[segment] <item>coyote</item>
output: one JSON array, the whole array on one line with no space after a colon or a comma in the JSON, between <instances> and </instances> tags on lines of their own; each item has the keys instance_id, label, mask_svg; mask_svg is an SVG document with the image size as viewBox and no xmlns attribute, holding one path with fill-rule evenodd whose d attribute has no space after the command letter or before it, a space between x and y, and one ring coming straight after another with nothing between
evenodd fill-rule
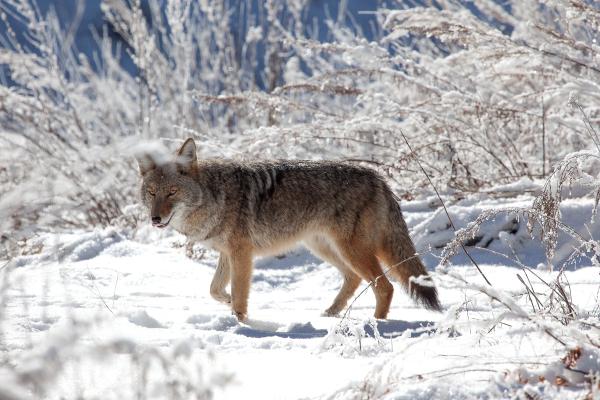
<instances>
[{"instance_id":1,"label":"coyote","mask_svg":"<svg viewBox=\"0 0 600 400\"><path fill-rule=\"evenodd\" d=\"M160 161L152 154L139 154L137 158L142 179L141 197L150 214L152 224L159 228L172 227L194 242L199 242L220 252L218 264L209 292L214 299L231 305L232 311L241 322L247 318L247 308L254 256L279 254L300 241L318 257L338 268L344 279L341 289L324 315L335 316L341 312L363 279L371 283L376 299L375 318L386 319L393 294L393 286L383 272L382 265L389 267L389 273L401 283L417 301L429 309L440 310L436 289L416 253L398 203L389 187L378 173L368 168L331 161L274 161L240 162L221 160L197 160L195 142L189 137L172 158ZM225 291L231 280L231 295Z\"/></svg>"}]
</instances>

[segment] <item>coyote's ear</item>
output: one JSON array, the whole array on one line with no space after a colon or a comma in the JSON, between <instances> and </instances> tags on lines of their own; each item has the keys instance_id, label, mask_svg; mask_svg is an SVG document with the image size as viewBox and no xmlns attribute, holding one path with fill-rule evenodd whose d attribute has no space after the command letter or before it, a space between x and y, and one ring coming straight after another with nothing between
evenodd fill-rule
<instances>
[{"instance_id":1,"label":"coyote's ear","mask_svg":"<svg viewBox=\"0 0 600 400\"><path fill-rule=\"evenodd\" d=\"M189 172L197 162L196 151L196 146L194 141L192 138L188 138L183 144L177 153L177 163L184 172Z\"/></svg>"},{"instance_id":2,"label":"coyote's ear","mask_svg":"<svg viewBox=\"0 0 600 400\"><path fill-rule=\"evenodd\" d=\"M149 154L145 153L146 154L142 154L136 155L136 159L138 163L139 169L142 176L156 168L156 164L152 157Z\"/></svg>"}]
</instances>

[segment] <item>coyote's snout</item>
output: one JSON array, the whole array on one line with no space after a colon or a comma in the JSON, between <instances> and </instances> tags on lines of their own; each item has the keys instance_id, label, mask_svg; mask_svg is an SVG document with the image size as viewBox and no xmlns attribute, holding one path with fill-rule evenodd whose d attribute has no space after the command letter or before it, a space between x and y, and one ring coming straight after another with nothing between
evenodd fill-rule
<instances>
[{"instance_id":1,"label":"coyote's snout","mask_svg":"<svg viewBox=\"0 0 600 400\"><path fill-rule=\"evenodd\" d=\"M192 241L199 241L220 252L220 259L209 291L216 300L230 304L235 315L242 321L246 316L254 256L280 253L300 241L317 256L338 268L344 278L340 291L325 314L336 315L342 311L362 280L377 283L372 286L376 299L375 318L387 318L394 288L383 273L382 266L390 268L390 273L408 290L412 297L427 308L439 310L440 306L434 285L417 255L399 206L388 186L376 172L370 169L338 162L280 161L246 162L197 160L195 142L188 138L171 160L159 162L151 155L139 155L138 162L142 177L141 196L154 226L161 228L169 226L184 234ZM231 295L225 291L231 280Z\"/></svg>"}]
</instances>

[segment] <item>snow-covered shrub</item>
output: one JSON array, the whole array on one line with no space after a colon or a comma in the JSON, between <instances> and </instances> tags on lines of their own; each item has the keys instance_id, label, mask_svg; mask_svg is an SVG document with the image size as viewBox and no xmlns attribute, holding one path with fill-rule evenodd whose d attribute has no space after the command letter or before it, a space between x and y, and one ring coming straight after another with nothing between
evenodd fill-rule
<instances>
[{"instance_id":1,"label":"snow-covered shrub","mask_svg":"<svg viewBox=\"0 0 600 400\"><path fill-rule=\"evenodd\" d=\"M189 339L180 341L165 349L135 342L132 338L103 336L91 344L82 339L92 331L101 329L102 321L97 318L90 320L68 319L60 329L54 330L44 342L20 352L19 356L0 366L0 397L4 399L29 399L33 393L37 398L88 398L87 391L81 379L73 379L74 371L85 368L90 382L104 388L105 398L110 399L132 398L145 399L213 399L215 391L229 385L234 375L215 365L214 355L200 355L197 350L205 348L203 343ZM106 368L121 369L129 373L113 375L106 372ZM96 392L103 392L96 387Z\"/></svg>"},{"instance_id":2,"label":"snow-covered shrub","mask_svg":"<svg viewBox=\"0 0 600 400\"><path fill-rule=\"evenodd\" d=\"M253 120L251 116L243 116L220 106L204 108L194 98L194 93L236 93L254 88L257 40L261 37L260 25L257 21L247 28L255 33L243 40L244 58L236 57L234 38L230 25L229 11L224 2L169 1L163 9L155 2L148 2L151 15L143 15L140 1L105 1L102 6L107 20L130 47L123 49L115 45L106 32L97 32L100 51L90 60L74 47L72 35L76 26L65 32L52 9L44 16L34 1L8 0L0 3L1 19L8 28L0 54L0 63L8 81L6 86L0 85L0 154L0 229L3 243L31 234L31 225L47 228L107 225L119 218L121 223L133 220L122 217L124 207L136 201L137 173L131 150L139 142L159 138L164 139L195 136L202 141L204 153L214 153L211 136L223 134L229 124L241 129ZM137 69L137 76L130 75L119 62L123 52L129 52ZM25 33L19 36L17 27Z\"/></svg>"},{"instance_id":3,"label":"snow-covered shrub","mask_svg":"<svg viewBox=\"0 0 600 400\"><path fill-rule=\"evenodd\" d=\"M341 158L375 166L385 171L403 196L428 184L413 166L410 152L398 133L405 132L422 163L439 186L475 191L483 185L542 175L567 153L587 149L591 145L576 109L563 106L569 93L576 93L591 121L598 115L597 8L585 2L510 2L501 6L489 0L468 7L454 0L409 7L403 2L388 3L390 9L380 9L375 41L364 40L359 29L351 29L339 21L329 21L329 41L319 43L303 15L305 2L267 2L253 15L249 7L246 22L237 35L232 34L229 2L168 1L162 9L153 1L145 12L139 1L105 0L102 5L106 20L128 45L125 49L116 48L107 35L99 31L100 53L90 60L73 46L72 31L63 31L54 12L43 15L34 3L24 0L7 0L1 3L3 20L7 26L17 25L26 32L20 38L9 28L0 60L12 84L0 87L0 118L2 122L1 231L27 230L33 220L45 227L108 224L121 214L124 206L135 201L136 173L130 149L140 141L160 138L168 141L194 135L201 144L202 156L309 158ZM121 53L129 52L138 72L131 76L119 62Z\"/></svg>"},{"instance_id":4,"label":"snow-covered shrub","mask_svg":"<svg viewBox=\"0 0 600 400\"><path fill-rule=\"evenodd\" d=\"M495 390L518 397L539 398L552 398L560 393L562 388L576 392L588 393L586 398L597 398L600 370L600 344L598 340L598 314L599 300L596 295L594 312L582 312L582 308L573 300L573 291L564 272L577 258L586 257L597 267L600 254L598 242L592 231L582 232L569 225L569 219L563 219L560 210L561 202L573 192L581 196L596 192L596 206L585 217L588 223L595 219L600 183L593 172L598 159L597 151L583 151L569 154L557 164L547 179L542 189L529 207L493 209L482 213L465 228L457 231L454 239L447 244L443 251L442 264L449 264L452 256L465 249L460 245L477 236L485 223L501 214L510 214L525 222L532 240L539 240L545 248L546 265L558 272L549 277L542 272L522 263L513 251L514 261L522 270L515 275L515 286L522 289L511 293L494 288L494 281L486 285L469 282L459 274L445 267L438 268L440 278L448 285L481 294L498 307L501 311L483 324L482 335L488 334L502 324L506 324L525 337L527 331L537 332L548 337L565 356L559 360L536 369L525 366L507 371L496 382ZM559 234L570 236L569 256L554 265ZM465 310L468 314L469 305L465 304L464 310L457 310L457 318ZM446 328L447 321L437 328ZM454 329L454 322L450 321L450 328ZM592 138L595 132L589 131Z\"/></svg>"},{"instance_id":5,"label":"snow-covered shrub","mask_svg":"<svg viewBox=\"0 0 600 400\"><path fill-rule=\"evenodd\" d=\"M473 191L483 185L511 180L521 176L536 177L544 175L552 164L570 152L591 147L583 124L565 104L570 92L576 92L594 120L598 112L597 68L594 63L596 29L597 9L586 4L515 2L502 7L491 1L478 2L475 10L468 10L458 2L446 1L435 7L406 8L400 3L397 10L381 11L382 36L376 42L368 42L341 28L335 31L335 40L330 43L319 43L282 34L295 55L306 65L305 77L277 88L269 97L232 104L241 109L255 109L261 103L276 111L270 114L271 126L251 131L255 149L274 142L287 145L277 148L277 156L295 156L302 147L310 154L349 158L385 168L409 192L427 183L410 162L410 152L399 134L404 131L436 184Z\"/></svg>"}]
</instances>

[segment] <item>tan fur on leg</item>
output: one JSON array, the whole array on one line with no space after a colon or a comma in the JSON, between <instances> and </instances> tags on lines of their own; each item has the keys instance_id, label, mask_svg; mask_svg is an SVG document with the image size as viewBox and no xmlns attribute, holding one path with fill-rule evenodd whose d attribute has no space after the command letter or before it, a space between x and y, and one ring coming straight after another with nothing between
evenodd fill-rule
<instances>
[{"instance_id":1,"label":"tan fur on leg","mask_svg":"<svg viewBox=\"0 0 600 400\"><path fill-rule=\"evenodd\" d=\"M359 276L352 272L348 271L344 276L344 281L342 286L339 292L334 300L332 304L324 313L325 316L337 316L346 306L350 298L354 293L360 284L361 280Z\"/></svg>"},{"instance_id":2,"label":"tan fur on leg","mask_svg":"<svg viewBox=\"0 0 600 400\"><path fill-rule=\"evenodd\" d=\"M225 290L226 286L229 284L231 275L230 266L227 256L221 252L216 271L210 286L210 293L213 298L218 301L223 303L230 304L231 302L231 297Z\"/></svg>"},{"instance_id":3,"label":"tan fur on leg","mask_svg":"<svg viewBox=\"0 0 600 400\"><path fill-rule=\"evenodd\" d=\"M338 247L339 251L346 260L353 268L355 272L368 282L373 282L372 288L376 298L376 309L373 317L380 319L385 319L388 313L393 295L393 287L385 275L377 259L371 250L363 246L356 239L352 242L342 240L338 240Z\"/></svg>"},{"instance_id":4,"label":"tan fur on leg","mask_svg":"<svg viewBox=\"0 0 600 400\"><path fill-rule=\"evenodd\" d=\"M253 265L252 260L252 252L246 247L239 247L228 256L230 261L231 269L231 285L232 311L241 322L247 319L247 310L248 300L251 282Z\"/></svg>"},{"instance_id":5,"label":"tan fur on leg","mask_svg":"<svg viewBox=\"0 0 600 400\"><path fill-rule=\"evenodd\" d=\"M336 251L328 243L325 238L316 237L305 241L306 247L318 257L336 267L344 277L344 281L338 293L330 307L322 314L325 316L336 316L345 308L349 299L354 294L362 279L357 275L352 270L339 256Z\"/></svg>"}]
</instances>

